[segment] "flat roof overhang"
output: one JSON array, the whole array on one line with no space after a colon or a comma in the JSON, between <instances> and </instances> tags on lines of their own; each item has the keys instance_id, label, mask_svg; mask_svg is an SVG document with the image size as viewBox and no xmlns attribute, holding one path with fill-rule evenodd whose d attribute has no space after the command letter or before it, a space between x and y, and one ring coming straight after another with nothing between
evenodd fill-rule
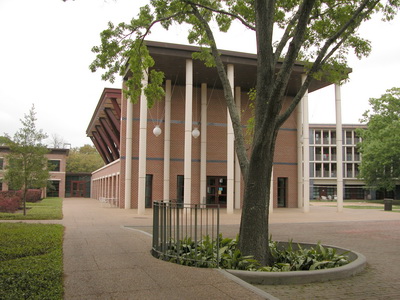
<instances>
[{"instance_id":1,"label":"flat roof overhang","mask_svg":"<svg viewBox=\"0 0 400 300\"><path fill-rule=\"evenodd\" d=\"M192 54L199 51L200 47L151 41L145 41L150 54L155 61L154 69L158 71L163 71L165 75L165 79L170 79L174 85L185 85L186 67L186 59L192 59ZM244 91L248 91L252 88L256 88L257 62L257 54L220 50L221 58L225 65L230 64L234 64L234 76L235 86L240 86ZM206 67L203 61L197 60L193 60L193 85L199 87L202 83L206 83L208 87L213 88L221 89L222 85L217 74L216 68ZM295 96L301 85L301 77L305 72L304 63L297 62L294 66L289 82L286 94L288 96ZM332 84L332 82L321 80L312 80L309 89L310 93L319 89L323 88ZM276 67L277 72L281 66L280 62Z\"/></svg>"}]
</instances>

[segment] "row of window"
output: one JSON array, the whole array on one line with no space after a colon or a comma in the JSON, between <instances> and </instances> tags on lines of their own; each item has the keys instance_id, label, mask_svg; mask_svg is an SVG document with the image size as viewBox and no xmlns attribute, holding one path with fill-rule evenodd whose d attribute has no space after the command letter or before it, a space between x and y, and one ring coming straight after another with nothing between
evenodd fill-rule
<instances>
[{"instance_id":1,"label":"row of window","mask_svg":"<svg viewBox=\"0 0 400 300\"><path fill-rule=\"evenodd\" d=\"M310 163L310 177L313 178L336 178L337 176L337 164L335 163ZM343 166L343 177L346 178L357 178L359 174L359 168L358 163L344 163Z\"/></svg>"},{"instance_id":2,"label":"row of window","mask_svg":"<svg viewBox=\"0 0 400 300\"><path fill-rule=\"evenodd\" d=\"M315 130L310 130L310 144L315 144L336 145L336 130L331 130L313 129ZM353 130L343 130L343 144L348 145L355 145L360 142L360 138L357 136L355 131Z\"/></svg>"},{"instance_id":3,"label":"row of window","mask_svg":"<svg viewBox=\"0 0 400 300\"><path fill-rule=\"evenodd\" d=\"M336 147L317 147L311 146L310 149L310 156L309 158L311 162L316 161L336 161L337 159L337 151ZM360 160L360 154L355 147L345 147L347 146L343 147L343 161L355 161L359 162Z\"/></svg>"},{"instance_id":4,"label":"row of window","mask_svg":"<svg viewBox=\"0 0 400 300\"><path fill-rule=\"evenodd\" d=\"M60 165L61 161L59 160L49 160L48 163L48 167L50 171L59 172L60 170ZM0 170L4 170L4 158L2 157L0 157Z\"/></svg>"}]
</instances>

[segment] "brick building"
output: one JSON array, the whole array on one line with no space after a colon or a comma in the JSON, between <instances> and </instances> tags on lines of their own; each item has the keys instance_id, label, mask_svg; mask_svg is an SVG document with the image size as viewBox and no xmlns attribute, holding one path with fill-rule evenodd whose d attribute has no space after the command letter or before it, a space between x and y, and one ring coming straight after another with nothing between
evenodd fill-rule
<instances>
[{"instance_id":1,"label":"brick building","mask_svg":"<svg viewBox=\"0 0 400 300\"><path fill-rule=\"evenodd\" d=\"M49 180L52 184L53 188L52 189L44 188L42 194L43 197L65 197L66 177L66 159L69 153L69 149L58 149L49 149L48 148L49 152L46 156L49 162L49 166L51 166L50 176ZM0 190L7 191L8 187L7 183L2 180L5 167L7 162L6 157L10 150L7 146L0 146Z\"/></svg>"},{"instance_id":2,"label":"brick building","mask_svg":"<svg viewBox=\"0 0 400 300\"><path fill-rule=\"evenodd\" d=\"M146 207L151 207L153 200L174 199L186 203L200 203L219 204L227 207L228 213L241 207L243 184L234 152L234 139L220 81L215 69L205 67L203 63L192 59L192 53L198 50L196 47L147 41L148 50L156 62L154 68L165 72L165 99L156 103L151 109L147 109L147 100L143 95L133 103L125 99L120 89L105 88L103 92L87 129L87 134L91 139L107 165L92 173L92 198L108 199L121 208L137 208L139 213L143 213ZM274 161L272 198L274 207L303 207L307 212L309 204L310 178L301 174L309 174L309 131L307 93L301 104L280 129L277 140ZM229 79L233 87L237 106L240 112L244 130L251 113L248 91L255 86L256 76L256 55L221 50L221 57L227 69ZM303 64L297 64L293 70L286 96L289 101L297 92L305 72ZM308 92L313 92L332 83L314 80L311 84ZM337 117L340 121L340 86L336 86Z\"/></svg>"}]
</instances>

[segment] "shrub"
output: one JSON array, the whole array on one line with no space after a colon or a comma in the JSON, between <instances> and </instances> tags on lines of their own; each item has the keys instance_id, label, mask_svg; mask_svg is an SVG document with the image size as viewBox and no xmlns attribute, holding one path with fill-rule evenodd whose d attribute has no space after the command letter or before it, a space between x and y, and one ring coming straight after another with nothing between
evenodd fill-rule
<instances>
[{"instance_id":1,"label":"shrub","mask_svg":"<svg viewBox=\"0 0 400 300\"><path fill-rule=\"evenodd\" d=\"M39 189L28 189L26 196L26 201L29 202L37 202L41 200L41 190Z\"/></svg>"},{"instance_id":2,"label":"shrub","mask_svg":"<svg viewBox=\"0 0 400 300\"><path fill-rule=\"evenodd\" d=\"M5 197L0 196L0 212L14 213L14 212L18 210L19 206L20 199L17 196Z\"/></svg>"},{"instance_id":3,"label":"shrub","mask_svg":"<svg viewBox=\"0 0 400 300\"><path fill-rule=\"evenodd\" d=\"M10 190L8 191L0 191L0 199L3 198L11 198L16 197L18 200L18 207L22 207L22 191L18 191Z\"/></svg>"}]
</instances>

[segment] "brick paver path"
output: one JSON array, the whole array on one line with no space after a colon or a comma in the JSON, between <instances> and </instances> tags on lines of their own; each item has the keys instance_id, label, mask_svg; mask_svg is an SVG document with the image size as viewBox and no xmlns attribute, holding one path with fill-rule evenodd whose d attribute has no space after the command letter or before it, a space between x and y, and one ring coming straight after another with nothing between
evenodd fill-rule
<instances>
[{"instance_id":1,"label":"brick paver path","mask_svg":"<svg viewBox=\"0 0 400 300\"><path fill-rule=\"evenodd\" d=\"M274 239L285 241L292 238L296 241L315 243L320 240L323 244L332 245L353 250L364 254L367 258L368 268L359 275L346 279L322 283L315 283L303 285L270 286L257 286L281 300L290 299L366 299L400 299L400 264L399 260L400 250L400 221L361 221L350 222L328 222L301 224L270 224L270 230Z\"/></svg>"}]
</instances>

